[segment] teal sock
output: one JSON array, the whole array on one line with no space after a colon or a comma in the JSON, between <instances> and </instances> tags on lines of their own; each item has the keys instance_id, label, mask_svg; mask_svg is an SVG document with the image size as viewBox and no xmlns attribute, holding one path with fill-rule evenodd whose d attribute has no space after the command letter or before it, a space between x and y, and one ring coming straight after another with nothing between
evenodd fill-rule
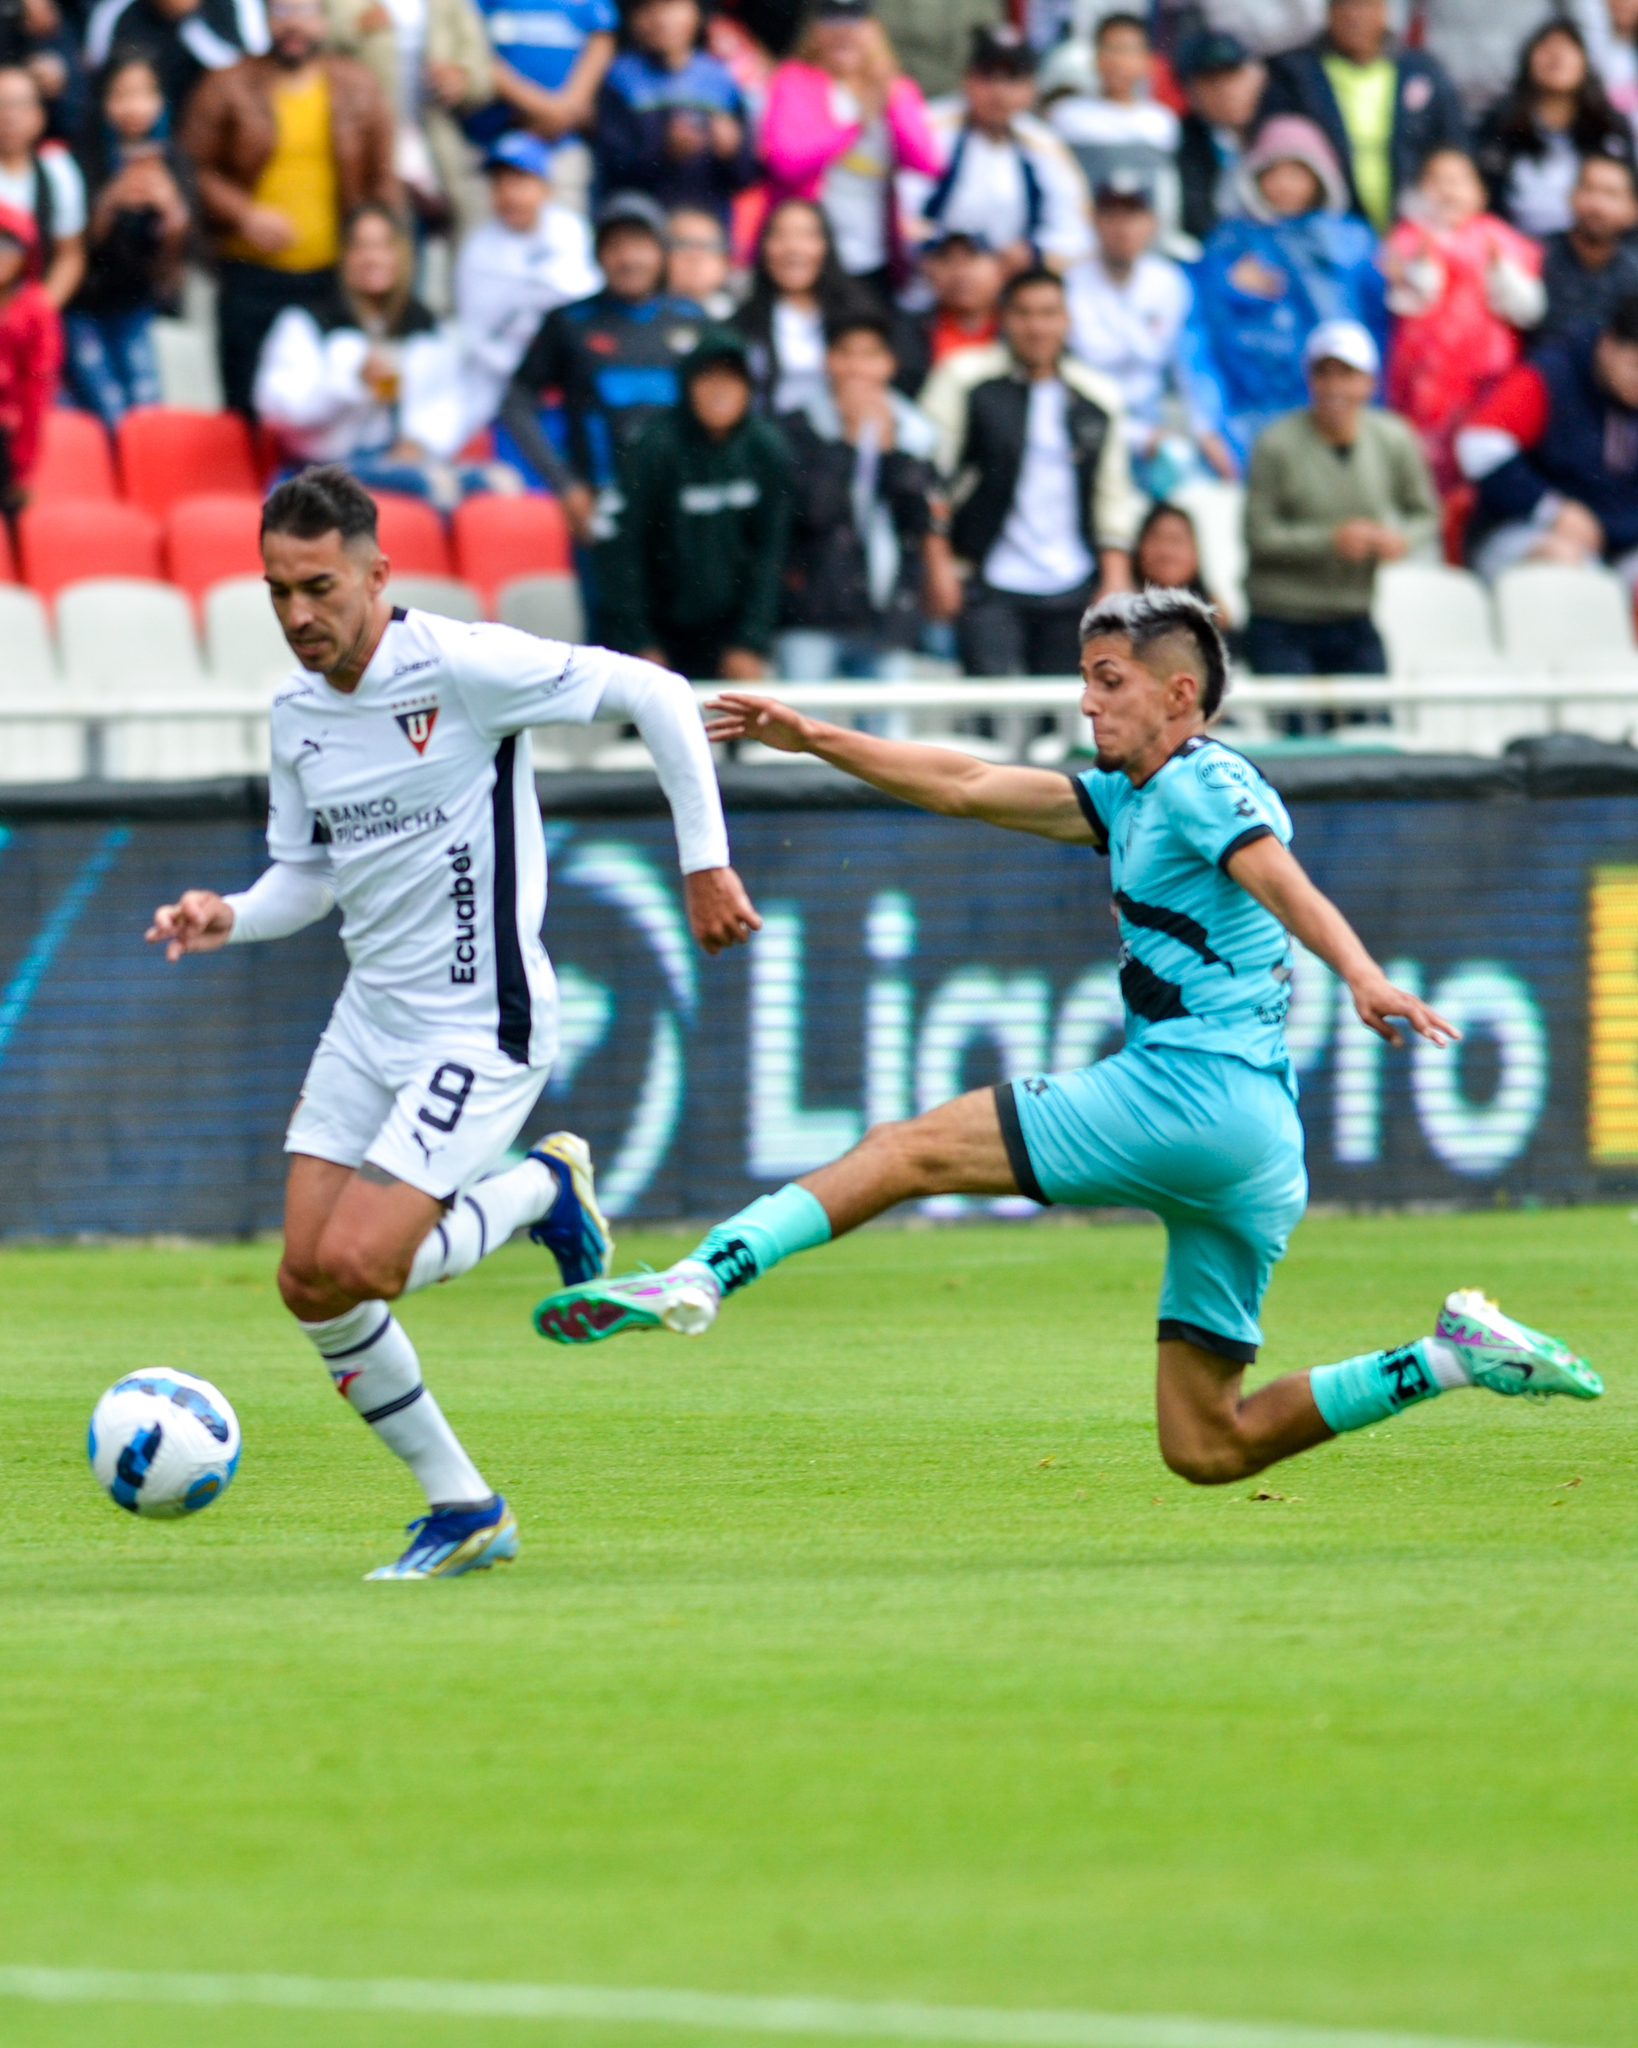
<instances>
[{"instance_id":1,"label":"teal sock","mask_svg":"<svg viewBox=\"0 0 1638 2048\"><path fill-rule=\"evenodd\" d=\"M806 1189L792 1182L714 1227L683 1263L697 1263L708 1267L724 1295L773 1268L783 1257L823 1244L831 1238L831 1224L820 1202Z\"/></svg>"},{"instance_id":2,"label":"teal sock","mask_svg":"<svg viewBox=\"0 0 1638 2048\"><path fill-rule=\"evenodd\" d=\"M1407 1407L1467 1382L1465 1372L1445 1356L1454 1348L1436 1338L1359 1356L1336 1364L1315 1368L1310 1373L1310 1388L1323 1420L1333 1432L1342 1433L1390 1418Z\"/></svg>"}]
</instances>

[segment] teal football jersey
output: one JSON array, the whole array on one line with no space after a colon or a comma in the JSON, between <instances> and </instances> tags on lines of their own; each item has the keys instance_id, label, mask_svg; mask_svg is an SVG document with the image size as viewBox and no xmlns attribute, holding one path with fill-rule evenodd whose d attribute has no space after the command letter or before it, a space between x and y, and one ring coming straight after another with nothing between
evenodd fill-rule
<instances>
[{"instance_id":1,"label":"teal football jersey","mask_svg":"<svg viewBox=\"0 0 1638 2048\"><path fill-rule=\"evenodd\" d=\"M1215 740L1195 735L1139 788L1122 773L1091 769L1074 778L1084 813L1110 859L1112 895L1121 937L1119 979L1126 1011L1128 1046L1157 1045L1232 1055L1259 1069L1285 1063L1284 1022L1290 999L1291 941L1280 922L1228 876L1225 863L1239 848L1270 834L1289 845L1293 826L1279 795L1247 759Z\"/></svg>"}]
</instances>

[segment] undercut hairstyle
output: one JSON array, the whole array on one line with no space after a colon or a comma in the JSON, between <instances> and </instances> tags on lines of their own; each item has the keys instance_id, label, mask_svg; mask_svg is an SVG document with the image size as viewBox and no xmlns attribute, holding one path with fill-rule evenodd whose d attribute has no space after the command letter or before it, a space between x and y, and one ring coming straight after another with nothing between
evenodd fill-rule
<instances>
[{"instance_id":1,"label":"undercut hairstyle","mask_svg":"<svg viewBox=\"0 0 1638 2048\"><path fill-rule=\"evenodd\" d=\"M1005 284L1000 294L999 304L1003 310L1010 308L1021 292L1040 286L1049 286L1061 296L1066 296L1063 279L1057 272L1044 265L1031 265L1015 273Z\"/></svg>"},{"instance_id":2,"label":"undercut hairstyle","mask_svg":"<svg viewBox=\"0 0 1638 2048\"><path fill-rule=\"evenodd\" d=\"M330 531L338 531L344 544L363 538L375 543L377 536L377 507L372 497L351 473L337 463L310 467L279 485L263 504L261 534L278 533L306 540L318 539Z\"/></svg>"},{"instance_id":3,"label":"undercut hairstyle","mask_svg":"<svg viewBox=\"0 0 1638 2048\"><path fill-rule=\"evenodd\" d=\"M1210 602L1190 591L1150 586L1141 592L1113 592L1096 601L1081 618L1079 633L1082 646L1096 637L1119 636L1129 641L1134 657L1153 667L1148 654L1173 639L1189 649L1189 657L1182 665L1197 671L1201 687L1200 707L1203 717L1212 718L1221 706L1227 687L1227 651Z\"/></svg>"}]
</instances>

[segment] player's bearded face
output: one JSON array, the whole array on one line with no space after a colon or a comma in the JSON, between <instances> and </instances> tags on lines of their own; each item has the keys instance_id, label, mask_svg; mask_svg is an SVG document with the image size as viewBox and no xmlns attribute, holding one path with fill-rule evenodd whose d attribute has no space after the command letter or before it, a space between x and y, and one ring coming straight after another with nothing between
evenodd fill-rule
<instances>
[{"instance_id":1,"label":"player's bearded face","mask_svg":"<svg viewBox=\"0 0 1638 2048\"><path fill-rule=\"evenodd\" d=\"M278 533L264 536L263 553L271 599L287 642L304 669L325 674L346 666L369 634L373 598L384 580L384 564L373 544L343 542L339 532L332 531L313 540Z\"/></svg>"},{"instance_id":2,"label":"player's bearded face","mask_svg":"<svg viewBox=\"0 0 1638 2048\"><path fill-rule=\"evenodd\" d=\"M1087 642L1082 651L1083 694L1080 707L1092 721L1098 766L1106 771L1117 771L1155 742L1166 728L1170 708L1166 682L1135 657L1125 637L1106 637Z\"/></svg>"}]
</instances>

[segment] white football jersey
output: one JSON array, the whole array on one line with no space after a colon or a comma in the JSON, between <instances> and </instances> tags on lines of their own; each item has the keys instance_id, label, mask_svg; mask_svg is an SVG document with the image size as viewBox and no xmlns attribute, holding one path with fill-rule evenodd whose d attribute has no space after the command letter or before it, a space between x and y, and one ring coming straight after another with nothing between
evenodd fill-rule
<instances>
[{"instance_id":1,"label":"white football jersey","mask_svg":"<svg viewBox=\"0 0 1638 2048\"><path fill-rule=\"evenodd\" d=\"M268 846L275 861L310 866L324 860L343 918L342 939L351 963L348 996L377 1027L397 1037L462 1036L494 1044L519 1064L546 1065L556 1050L555 980L540 935L546 903L546 856L526 729L535 724L587 721L596 714L614 656L490 624L465 624L398 608L354 693L344 694L303 670L273 700Z\"/></svg>"}]
</instances>

